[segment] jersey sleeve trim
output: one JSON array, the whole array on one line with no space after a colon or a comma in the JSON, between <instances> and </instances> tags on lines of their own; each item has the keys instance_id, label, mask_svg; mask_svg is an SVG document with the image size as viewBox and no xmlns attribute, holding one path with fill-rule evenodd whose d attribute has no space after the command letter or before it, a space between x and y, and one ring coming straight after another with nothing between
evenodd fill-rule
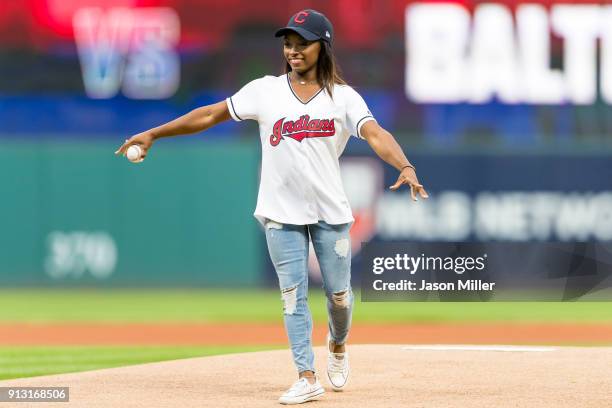
<instances>
[{"instance_id":1,"label":"jersey sleeve trim","mask_svg":"<svg viewBox=\"0 0 612 408\"><path fill-rule=\"evenodd\" d=\"M226 98L226 102L229 108L229 113L233 120L238 121L242 121L243 119L239 117L235 110L231 97Z\"/></svg>"},{"instance_id":2,"label":"jersey sleeve trim","mask_svg":"<svg viewBox=\"0 0 612 408\"><path fill-rule=\"evenodd\" d=\"M356 134L359 138L364 139L361 135L360 130L361 132L361 127L367 122L371 120L375 120L375 118L371 115L367 115L363 117L357 122L356 129L357 133Z\"/></svg>"}]
</instances>

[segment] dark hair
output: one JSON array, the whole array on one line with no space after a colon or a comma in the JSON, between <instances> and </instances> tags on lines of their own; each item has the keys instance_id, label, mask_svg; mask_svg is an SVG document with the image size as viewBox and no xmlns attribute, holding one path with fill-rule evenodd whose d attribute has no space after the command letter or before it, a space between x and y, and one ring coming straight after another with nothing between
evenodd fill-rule
<instances>
[{"instance_id":1,"label":"dark hair","mask_svg":"<svg viewBox=\"0 0 612 408\"><path fill-rule=\"evenodd\" d=\"M329 95L333 98L333 85L338 84L347 85L346 81L342 77L341 70L332 51L332 47L325 41L319 40L321 47L317 62L317 80L320 86L326 90ZM285 64L285 73L289 73L293 70L287 61Z\"/></svg>"}]
</instances>

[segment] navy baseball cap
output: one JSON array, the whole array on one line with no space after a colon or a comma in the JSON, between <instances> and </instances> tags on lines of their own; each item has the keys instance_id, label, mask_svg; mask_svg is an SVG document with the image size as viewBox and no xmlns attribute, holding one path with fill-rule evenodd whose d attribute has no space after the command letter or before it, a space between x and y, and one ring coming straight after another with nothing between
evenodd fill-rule
<instances>
[{"instance_id":1,"label":"navy baseball cap","mask_svg":"<svg viewBox=\"0 0 612 408\"><path fill-rule=\"evenodd\" d=\"M331 44L333 37L333 28L331 23L327 17L319 12L311 9L308 9L300 11L291 17L286 27L284 27L276 31L275 37L280 37L291 31L295 32L303 37L308 41L323 40Z\"/></svg>"}]
</instances>

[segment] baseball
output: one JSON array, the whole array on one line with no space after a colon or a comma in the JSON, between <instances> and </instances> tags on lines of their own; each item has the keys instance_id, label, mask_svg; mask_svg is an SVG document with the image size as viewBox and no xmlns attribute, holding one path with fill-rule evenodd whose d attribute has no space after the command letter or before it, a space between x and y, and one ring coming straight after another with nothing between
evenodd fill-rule
<instances>
[{"instance_id":1,"label":"baseball","mask_svg":"<svg viewBox=\"0 0 612 408\"><path fill-rule=\"evenodd\" d=\"M127 159L131 161L132 162L136 162L140 160L142 152L141 148L137 145L133 145L128 148L126 153Z\"/></svg>"}]
</instances>

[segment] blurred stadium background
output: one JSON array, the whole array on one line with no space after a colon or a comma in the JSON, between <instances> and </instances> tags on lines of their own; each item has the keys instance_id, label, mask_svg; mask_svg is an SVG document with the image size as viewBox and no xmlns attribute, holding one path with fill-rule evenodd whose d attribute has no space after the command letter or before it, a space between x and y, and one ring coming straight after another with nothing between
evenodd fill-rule
<instances>
[{"instance_id":1,"label":"blurred stadium background","mask_svg":"<svg viewBox=\"0 0 612 408\"><path fill-rule=\"evenodd\" d=\"M270 1L214 0L28 0L0 3L0 164L2 228L0 232L0 321L8 323L101 322L184 321L239 321L244 309L265 310L259 315L253 311L241 320L280 323L280 303L263 236L252 214L256 200L260 149L256 123L226 123L200 135L159 141L143 164L136 166L112 154L126 137L172 119L196 107L222 100L254 78L282 73L281 42L272 35L295 11L308 7L323 11L335 25L337 56L347 81L361 93L377 120L396 137L417 168L432 198L414 205L406 192L388 192L397 172L376 158L366 143L352 138L342 159L343 178L357 220L352 231L356 266L360 242L374 240L455 241L612 241L612 65L612 8L605 2L530 1L454 1L421 3L403 0ZM612 310L604 303L590 306L497 306L493 309L473 306L364 305L356 321L411 322L478 320L598 321L610 325ZM186 292L192 303L171 303L183 299L181 289L219 289L219 294ZM244 295L246 289L262 289L265 300ZM315 315L323 319L322 299L315 297Z\"/></svg>"}]
</instances>

